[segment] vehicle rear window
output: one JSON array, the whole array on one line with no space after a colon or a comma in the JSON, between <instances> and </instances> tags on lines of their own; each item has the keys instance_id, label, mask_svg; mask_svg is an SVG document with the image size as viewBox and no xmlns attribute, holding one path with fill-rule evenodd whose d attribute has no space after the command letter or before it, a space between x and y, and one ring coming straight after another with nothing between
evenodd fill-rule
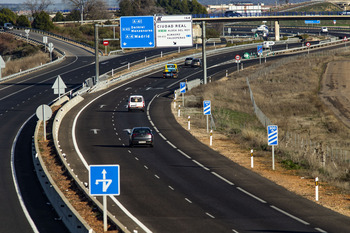
<instances>
[{"instance_id":1,"label":"vehicle rear window","mask_svg":"<svg viewBox=\"0 0 350 233\"><path fill-rule=\"evenodd\" d=\"M175 68L175 65L167 65L168 68Z\"/></svg>"},{"instance_id":2,"label":"vehicle rear window","mask_svg":"<svg viewBox=\"0 0 350 233\"><path fill-rule=\"evenodd\" d=\"M142 102L142 98L140 97L131 97L131 102Z\"/></svg>"},{"instance_id":3,"label":"vehicle rear window","mask_svg":"<svg viewBox=\"0 0 350 233\"><path fill-rule=\"evenodd\" d=\"M139 129L135 129L134 132L135 133L140 134L144 134L151 133L149 129L143 128Z\"/></svg>"}]
</instances>

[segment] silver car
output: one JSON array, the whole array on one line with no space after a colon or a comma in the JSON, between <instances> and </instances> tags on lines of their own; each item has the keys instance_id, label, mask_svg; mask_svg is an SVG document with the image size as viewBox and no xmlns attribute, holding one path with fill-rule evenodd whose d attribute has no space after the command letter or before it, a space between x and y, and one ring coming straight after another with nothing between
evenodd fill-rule
<instances>
[{"instance_id":1,"label":"silver car","mask_svg":"<svg viewBox=\"0 0 350 233\"><path fill-rule=\"evenodd\" d=\"M187 57L185 60L185 61L184 65L187 66L191 66L192 62L192 60L195 58L191 57Z\"/></svg>"},{"instance_id":2,"label":"silver car","mask_svg":"<svg viewBox=\"0 0 350 233\"><path fill-rule=\"evenodd\" d=\"M128 129L129 137L129 146L132 147L135 145L148 145L152 147L153 147L154 137L152 131L149 127L134 127L133 129L129 130Z\"/></svg>"}]
</instances>

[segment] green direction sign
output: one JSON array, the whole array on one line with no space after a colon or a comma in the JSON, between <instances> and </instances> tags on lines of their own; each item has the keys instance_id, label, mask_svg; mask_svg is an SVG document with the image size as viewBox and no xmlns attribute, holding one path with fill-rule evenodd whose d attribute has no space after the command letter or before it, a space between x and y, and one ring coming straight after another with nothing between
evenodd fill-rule
<instances>
[{"instance_id":1,"label":"green direction sign","mask_svg":"<svg viewBox=\"0 0 350 233\"><path fill-rule=\"evenodd\" d=\"M244 52L243 58L246 59L250 59L250 55L247 51L245 54Z\"/></svg>"}]
</instances>

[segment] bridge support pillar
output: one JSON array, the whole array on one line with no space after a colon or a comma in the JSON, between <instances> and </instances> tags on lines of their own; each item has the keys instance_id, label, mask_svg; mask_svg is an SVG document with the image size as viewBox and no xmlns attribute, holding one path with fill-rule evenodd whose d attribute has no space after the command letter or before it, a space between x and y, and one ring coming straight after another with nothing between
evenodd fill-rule
<instances>
[{"instance_id":1,"label":"bridge support pillar","mask_svg":"<svg viewBox=\"0 0 350 233\"><path fill-rule=\"evenodd\" d=\"M280 30L279 21L275 21L275 41L280 41Z\"/></svg>"}]
</instances>

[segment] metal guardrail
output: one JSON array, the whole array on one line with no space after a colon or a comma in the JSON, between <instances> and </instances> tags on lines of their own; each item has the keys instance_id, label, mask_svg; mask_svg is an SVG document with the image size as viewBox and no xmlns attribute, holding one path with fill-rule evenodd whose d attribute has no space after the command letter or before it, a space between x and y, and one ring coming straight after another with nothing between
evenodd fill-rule
<instances>
[{"instance_id":1,"label":"metal guardrail","mask_svg":"<svg viewBox=\"0 0 350 233\"><path fill-rule=\"evenodd\" d=\"M247 13L241 13L241 15L236 17L231 17L231 18L252 17L256 17L277 16L331 16L348 15L343 12L345 11L325 11L323 12L319 11L321 12L275 12ZM217 13L215 14L194 14L193 13L192 18L221 18L228 17L223 13Z\"/></svg>"},{"instance_id":2,"label":"metal guardrail","mask_svg":"<svg viewBox=\"0 0 350 233\"><path fill-rule=\"evenodd\" d=\"M47 67L47 66L61 62L65 57L66 56L64 52L58 49L54 48L54 52L55 51L62 56L55 60L45 64L32 68L10 75L3 77L0 81L5 81L19 76L38 70ZM32 39L28 38L28 42L33 44L36 45L44 45L43 43ZM9 32L7 32L13 35L17 38L19 38L22 40L27 40L27 38L19 36L19 35Z\"/></svg>"}]
</instances>

